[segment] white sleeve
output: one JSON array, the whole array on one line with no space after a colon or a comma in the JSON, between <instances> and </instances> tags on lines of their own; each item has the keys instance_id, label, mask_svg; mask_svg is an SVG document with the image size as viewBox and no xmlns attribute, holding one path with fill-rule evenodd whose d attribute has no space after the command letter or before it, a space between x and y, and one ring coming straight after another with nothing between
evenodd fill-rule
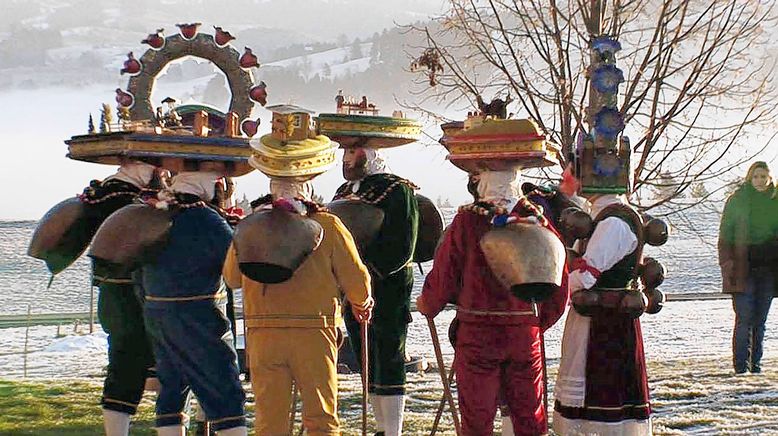
<instances>
[{"instance_id":1,"label":"white sleeve","mask_svg":"<svg viewBox=\"0 0 778 436\"><path fill-rule=\"evenodd\" d=\"M603 272L609 270L619 261L636 249L638 243L637 238L627 223L616 217L610 217L598 223L588 243L583 257L589 266ZM598 281L591 273L577 270L570 273L569 278L569 284L571 291L591 288Z\"/></svg>"}]
</instances>

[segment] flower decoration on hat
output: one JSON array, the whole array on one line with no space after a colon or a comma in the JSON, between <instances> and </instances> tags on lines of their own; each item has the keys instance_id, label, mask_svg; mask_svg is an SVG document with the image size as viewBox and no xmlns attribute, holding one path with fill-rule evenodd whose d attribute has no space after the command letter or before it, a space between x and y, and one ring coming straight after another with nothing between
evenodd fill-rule
<instances>
[{"instance_id":1,"label":"flower decoration on hat","mask_svg":"<svg viewBox=\"0 0 778 436\"><path fill-rule=\"evenodd\" d=\"M596 52L602 56L611 55L621 50L621 45L619 41L608 36L602 36L595 38L592 42L592 47Z\"/></svg>"},{"instance_id":2,"label":"flower decoration on hat","mask_svg":"<svg viewBox=\"0 0 778 436\"><path fill-rule=\"evenodd\" d=\"M595 115L594 126L595 134L607 139L615 139L619 133L623 130L625 126L623 118L619 111L612 108L604 107Z\"/></svg>"},{"instance_id":3,"label":"flower decoration on hat","mask_svg":"<svg viewBox=\"0 0 778 436\"><path fill-rule=\"evenodd\" d=\"M617 92L618 86L624 81L623 71L611 64L603 64L595 69L592 74L592 83L597 91L608 94Z\"/></svg>"}]
</instances>

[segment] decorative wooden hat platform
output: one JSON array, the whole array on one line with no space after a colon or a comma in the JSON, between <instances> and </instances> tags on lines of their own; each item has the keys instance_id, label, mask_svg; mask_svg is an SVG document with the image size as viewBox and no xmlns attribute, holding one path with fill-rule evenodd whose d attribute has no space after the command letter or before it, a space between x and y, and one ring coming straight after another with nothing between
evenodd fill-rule
<instances>
[{"instance_id":1,"label":"decorative wooden hat platform","mask_svg":"<svg viewBox=\"0 0 778 436\"><path fill-rule=\"evenodd\" d=\"M316 133L313 128L312 117L313 112L294 105L274 105L266 108L273 113L271 133L263 136L258 140L252 140L252 153L250 160L251 165L267 175L273 177L311 178L328 170L335 164L335 153L336 147L327 136Z\"/></svg>"},{"instance_id":2,"label":"decorative wooden hat platform","mask_svg":"<svg viewBox=\"0 0 778 436\"><path fill-rule=\"evenodd\" d=\"M476 173L487 170L499 171L514 168L533 168L559 165L560 148L549 140L536 123L528 119L504 119L481 114L469 115L465 122L452 122L441 125L444 135L440 140L450 153L447 157L453 165L469 173Z\"/></svg>"},{"instance_id":3,"label":"decorative wooden hat platform","mask_svg":"<svg viewBox=\"0 0 778 436\"><path fill-rule=\"evenodd\" d=\"M392 117L379 116L377 107L367 101L367 97L363 96L360 102L345 98L340 92L336 98L337 113L322 113L316 119L318 132L329 137L343 148L363 147L372 148L387 148L400 146L417 141L420 137L422 126L418 121L412 119L404 118L401 112L395 111Z\"/></svg>"},{"instance_id":4,"label":"decorative wooden hat platform","mask_svg":"<svg viewBox=\"0 0 778 436\"><path fill-rule=\"evenodd\" d=\"M126 91L116 88L117 119L115 123L109 104L104 104L98 131L90 114L88 134L75 136L65 141L68 146L68 157L76 160L115 165L128 158L146 161L176 171L184 170L189 162L225 162L225 175L239 176L254 170L247 162L251 152L249 140L256 133L259 120L250 119L255 102L265 105L267 96L264 82L255 85L251 69L259 67L256 56L247 47L242 55L229 44L234 36L216 26L214 36L198 32L199 23L177 25L180 30L179 34L163 37L161 29L142 40L151 47L137 60L131 51L120 73L131 75ZM175 98L167 97L162 102L168 108L158 107L153 109L150 98L157 77L169 63L187 56L193 56L210 61L224 73L230 86L231 102L227 113L206 105L189 105L177 106Z\"/></svg>"}]
</instances>

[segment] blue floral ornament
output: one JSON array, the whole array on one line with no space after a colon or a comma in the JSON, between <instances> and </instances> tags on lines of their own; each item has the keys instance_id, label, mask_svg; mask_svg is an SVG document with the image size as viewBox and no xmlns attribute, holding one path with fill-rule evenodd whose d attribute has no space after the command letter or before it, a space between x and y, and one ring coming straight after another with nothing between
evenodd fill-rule
<instances>
[{"instance_id":1,"label":"blue floral ornament","mask_svg":"<svg viewBox=\"0 0 778 436\"><path fill-rule=\"evenodd\" d=\"M593 171L597 176L610 177L617 176L620 172L622 166L620 160L612 154L603 154L594 159Z\"/></svg>"},{"instance_id":2,"label":"blue floral ornament","mask_svg":"<svg viewBox=\"0 0 778 436\"><path fill-rule=\"evenodd\" d=\"M594 126L595 134L606 139L615 139L625 126L623 118L618 110L610 108L604 107L595 115Z\"/></svg>"},{"instance_id":3,"label":"blue floral ornament","mask_svg":"<svg viewBox=\"0 0 778 436\"><path fill-rule=\"evenodd\" d=\"M595 38L592 42L592 48L596 51L601 55L613 54L621 50L621 44L617 40L607 36L602 36Z\"/></svg>"},{"instance_id":4,"label":"blue floral ornament","mask_svg":"<svg viewBox=\"0 0 778 436\"><path fill-rule=\"evenodd\" d=\"M495 215L492 220L492 225L496 227L502 227L506 226L509 222L510 215L508 214L498 214L500 215Z\"/></svg>"},{"instance_id":5,"label":"blue floral ornament","mask_svg":"<svg viewBox=\"0 0 778 436\"><path fill-rule=\"evenodd\" d=\"M624 82L624 76L622 70L611 64L603 64L595 69L592 75L592 84L597 91L608 94L615 93L622 82Z\"/></svg>"}]
</instances>

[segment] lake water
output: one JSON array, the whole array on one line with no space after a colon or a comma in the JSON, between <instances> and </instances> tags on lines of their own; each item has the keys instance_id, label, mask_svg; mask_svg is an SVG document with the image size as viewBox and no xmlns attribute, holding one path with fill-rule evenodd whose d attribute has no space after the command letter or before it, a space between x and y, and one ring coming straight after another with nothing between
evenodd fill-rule
<instances>
[{"instance_id":1,"label":"lake water","mask_svg":"<svg viewBox=\"0 0 778 436\"><path fill-rule=\"evenodd\" d=\"M13 314L25 314L29 305L33 314L45 313L84 312L89 311L90 293L90 271L88 259L83 255L72 266L55 277L50 288L46 289L50 276L43 262L26 256L26 251L32 234L36 226L36 221L0 221L0 299L3 303L0 309L0 315ZM661 247L647 247L646 254L658 258L667 268L667 279L661 288L668 293L720 293L720 274L717 262L716 243L719 219L717 215L698 211L691 211L685 217L695 225L695 232L674 230L667 244ZM414 294L419 292L424 277L417 267ZM454 210L448 210L444 213L449 222ZM429 271L432 262L422 265L424 271Z\"/></svg>"}]
</instances>

